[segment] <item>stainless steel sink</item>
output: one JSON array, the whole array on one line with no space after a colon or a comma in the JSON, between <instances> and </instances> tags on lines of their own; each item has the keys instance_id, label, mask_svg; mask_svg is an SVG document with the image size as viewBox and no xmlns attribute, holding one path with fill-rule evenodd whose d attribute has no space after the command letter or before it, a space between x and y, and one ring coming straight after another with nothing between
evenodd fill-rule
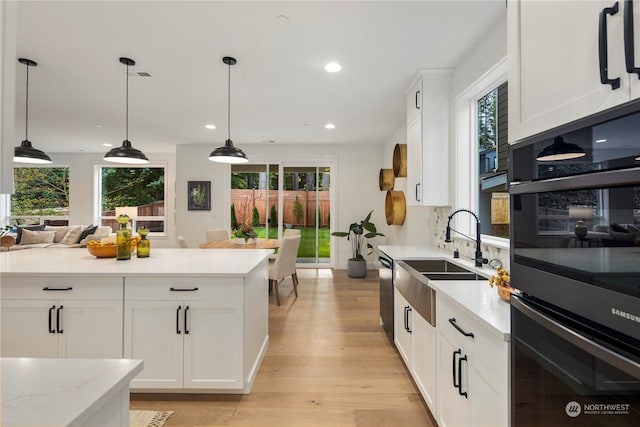
<instances>
[{"instance_id":1,"label":"stainless steel sink","mask_svg":"<svg viewBox=\"0 0 640 427\"><path fill-rule=\"evenodd\" d=\"M461 272L470 273L468 270L446 260L405 260L404 263L416 271L420 273L425 273L436 272L440 273L451 272Z\"/></svg>"},{"instance_id":2,"label":"stainless steel sink","mask_svg":"<svg viewBox=\"0 0 640 427\"><path fill-rule=\"evenodd\" d=\"M432 273L422 273L423 276L430 280L484 280L485 278L477 274L470 272L461 272L441 273L436 272Z\"/></svg>"}]
</instances>

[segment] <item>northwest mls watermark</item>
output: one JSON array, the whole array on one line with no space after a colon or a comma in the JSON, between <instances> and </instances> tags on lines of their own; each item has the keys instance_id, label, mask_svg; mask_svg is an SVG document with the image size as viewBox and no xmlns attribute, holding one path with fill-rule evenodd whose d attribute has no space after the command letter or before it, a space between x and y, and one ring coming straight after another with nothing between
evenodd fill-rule
<instances>
[{"instance_id":1,"label":"northwest mls watermark","mask_svg":"<svg viewBox=\"0 0 640 427\"><path fill-rule=\"evenodd\" d=\"M619 403L613 404L595 403L581 404L575 401L569 401L565 407L565 412L569 417L574 418L583 415L630 415L630 404Z\"/></svg>"}]
</instances>

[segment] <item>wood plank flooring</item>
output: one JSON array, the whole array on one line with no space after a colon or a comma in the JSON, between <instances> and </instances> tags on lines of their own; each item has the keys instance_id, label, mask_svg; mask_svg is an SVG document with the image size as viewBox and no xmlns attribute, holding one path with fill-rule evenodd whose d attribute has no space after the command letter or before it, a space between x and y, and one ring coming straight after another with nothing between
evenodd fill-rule
<instances>
[{"instance_id":1,"label":"wood plank flooring","mask_svg":"<svg viewBox=\"0 0 640 427\"><path fill-rule=\"evenodd\" d=\"M175 411L164 426L325 427L432 427L436 425L394 348L389 342L379 323L378 280L376 271L369 271L367 279L351 279L342 270L320 269L298 269L299 297L295 299L290 278L280 284L281 306L276 306L274 296L270 295L269 320L270 344L250 395L184 395L132 394L131 409L170 410Z\"/></svg>"}]
</instances>

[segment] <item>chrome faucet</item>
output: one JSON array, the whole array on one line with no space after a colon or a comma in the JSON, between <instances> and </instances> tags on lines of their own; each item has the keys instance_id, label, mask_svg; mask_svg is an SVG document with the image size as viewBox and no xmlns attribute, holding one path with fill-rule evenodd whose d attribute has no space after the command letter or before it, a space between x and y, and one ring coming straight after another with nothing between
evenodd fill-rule
<instances>
[{"instance_id":1,"label":"chrome faucet","mask_svg":"<svg viewBox=\"0 0 640 427\"><path fill-rule=\"evenodd\" d=\"M475 259L474 259L476 267L482 267L482 265L488 263L487 259L483 257L481 250L481 242L480 221L478 217L475 213L470 210L466 209L458 209L448 216L448 220L446 230L445 242L449 243L452 242L451 237L451 230L455 231L459 234L471 239L471 237L464 234L450 227L450 221L457 213L462 212L466 212L472 215L476 220L476 244Z\"/></svg>"}]
</instances>

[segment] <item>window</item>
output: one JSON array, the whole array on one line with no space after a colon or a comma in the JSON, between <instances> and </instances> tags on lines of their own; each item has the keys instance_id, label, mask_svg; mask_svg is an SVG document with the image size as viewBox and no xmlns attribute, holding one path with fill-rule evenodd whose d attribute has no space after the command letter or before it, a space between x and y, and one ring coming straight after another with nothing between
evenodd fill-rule
<instances>
[{"instance_id":1,"label":"window","mask_svg":"<svg viewBox=\"0 0 640 427\"><path fill-rule=\"evenodd\" d=\"M115 230L119 228L115 218L117 208L126 207L135 208L137 214L133 219L133 228L145 227L149 229L152 235L165 232L165 167L100 167L100 219L102 225L109 225Z\"/></svg>"},{"instance_id":2,"label":"window","mask_svg":"<svg viewBox=\"0 0 640 427\"><path fill-rule=\"evenodd\" d=\"M19 167L14 169L14 182L15 190L11 197L10 222L14 225L39 224L62 225L68 224L69 212L69 167Z\"/></svg>"}]
</instances>

